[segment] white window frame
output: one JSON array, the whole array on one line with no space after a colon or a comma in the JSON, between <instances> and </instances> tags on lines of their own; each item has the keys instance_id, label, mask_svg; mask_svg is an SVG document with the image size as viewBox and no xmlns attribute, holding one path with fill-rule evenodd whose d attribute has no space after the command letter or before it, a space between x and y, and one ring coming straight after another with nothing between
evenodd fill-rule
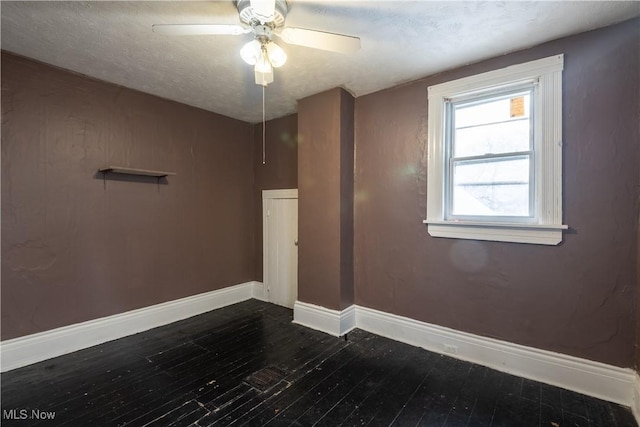
<instances>
[{"instance_id":1,"label":"white window frame","mask_svg":"<svg viewBox=\"0 0 640 427\"><path fill-rule=\"evenodd\" d=\"M563 54L512 66L428 87L428 141L427 218L423 221L428 227L428 232L431 236L438 237L552 245L562 242L563 230L569 227L562 224L562 74L564 59ZM445 127L445 114L448 100L503 90L527 83L534 83L534 114L533 171L534 181L533 222L504 221L497 217L491 217L484 220L447 220L445 216L447 203L445 190L448 155Z\"/></svg>"}]
</instances>

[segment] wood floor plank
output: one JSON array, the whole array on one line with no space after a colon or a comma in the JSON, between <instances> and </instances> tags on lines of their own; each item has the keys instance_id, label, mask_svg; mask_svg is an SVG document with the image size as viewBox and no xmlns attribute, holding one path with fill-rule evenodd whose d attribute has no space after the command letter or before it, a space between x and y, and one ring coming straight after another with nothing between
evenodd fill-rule
<instances>
[{"instance_id":1,"label":"wood floor plank","mask_svg":"<svg viewBox=\"0 0 640 427\"><path fill-rule=\"evenodd\" d=\"M284 388L277 393L265 396L262 395L255 399L249 412L235 419L226 418L219 424L228 425L251 425L262 426L277 414L290 406L315 387L326 377L330 375L355 357L354 353L349 350L349 345L343 345L339 351L327 354L325 359L317 360L316 366L307 366L306 369L298 371L301 375L286 379L290 386Z\"/></svg>"},{"instance_id":2,"label":"wood floor plank","mask_svg":"<svg viewBox=\"0 0 640 427\"><path fill-rule=\"evenodd\" d=\"M396 357L390 360L388 368L391 373L373 389L361 403L340 425L348 426L355 425L365 425L370 421L386 402L383 397L387 395L389 388L397 386L394 383L399 377L404 379L410 368L411 358L416 352L420 352L420 350L409 346Z\"/></svg>"},{"instance_id":3,"label":"wood floor plank","mask_svg":"<svg viewBox=\"0 0 640 427\"><path fill-rule=\"evenodd\" d=\"M418 424L426 410L430 407L434 400L441 395L440 391L444 388L443 384L449 379L448 371L453 364L453 359L446 357L435 355L430 360L432 368L412 395L406 402L404 406L390 425L395 426L414 426Z\"/></svg>"},{"instance_id":4,"label":"wood floor plank","mask_svg":"<svg viewBox=\"0 0 640 427\"><path fill-rule=\"evenodd\" d=\"M210 355L198 351L195 357L189 359L190 355L181 358L181 351L172 351L180 347L175 347L166 353L171 353L177 367L185 368L176 373L172 370L174 366L169 363L165 363L160 366L155 366L155 370L162 369L157 375L151 377L165 382L160 384L163 388L170 388L175 389L189 379L190 374L194 382L206 378L212 369L216 368L228 375L245 366L245 370L253 368L246 368L247 360L251 360L252 353L244 351L246 349L232 351L233 345L225 351L219 351L212 365ZM123 414L127 414L122 407L128 407L131 412L141 409L137 402L159 389L155 383L150 384L148 376L135 383L129 383L123 384L124 387L109 395L101 396L105 399L110 399L110 402L118 402L120 407L118 411ZM167 374L178 379L174 381L166 380ZM241 353L246 360L238 357L237 353ZM203 371L203 365L211 369ZM227 352L232 352L231 356L227 356ZM125 396L121 395L124 390ZM169 357L168 361L173 360ZM251 341L242 341L246 343ZM223 377L218 379L222 381Z\"/></svg>"},{"instance_id":5,"label":"wood floor plank","mask_svg":"<svg viewBox=\"0 0 640 427\"><path fill-rule=\"evenodd\" d=\"M370 346L368 342L361 342L349 348L357 355L345 365L320 381L316 387L311 388L294 404L279 413L271 420L264 424L265 426L288 425L294 422L303 425L313 425L319 420L345 395L368 377L370 372L382 363L383 346Z\"/></svg>"}]
</instances>

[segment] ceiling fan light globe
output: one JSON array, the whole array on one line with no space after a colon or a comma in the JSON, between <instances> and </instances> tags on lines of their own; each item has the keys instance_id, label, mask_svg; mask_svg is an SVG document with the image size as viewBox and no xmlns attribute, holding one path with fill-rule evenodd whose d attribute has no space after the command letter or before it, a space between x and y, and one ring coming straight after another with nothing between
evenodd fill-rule
<instances>
[{"instance_id":1,"label":"ceiling fan light globe","mask_svg":"<svg viewBox=\"0 0 640 427\"><path fill-rule=\"evenodd\" d=\"M272 66L276 68L280 67L285 64L287 60L287 56L283 49L274 42L270 42L266 47L268 57L270 62Z\"/></svg>"},{"instance_id":2,"label":"ceiling fan light globe","mask_svg":"<svg viewBox=\"0 0 640 427\"><path fill-rule=\"evenodd\" d=\"M265 73L272 73L273 69L272 70L272 65L269 61L269 60L265 54L261 53L261 54L258 60L255 65L255 70L256 72Z\"/></svg>"},{"instance_id":3,"label":"ceiling fan light globe","mask_svg":"<svg viewBox=\"0 0 640 427\"><path fill-rule=\"evenodd\" d=\"M252 40L244 45L241 49L240 54L241 58L249 65L255 65L258 61L262 54L261 45L257 40Z\"/></svg>"}]
</instances>

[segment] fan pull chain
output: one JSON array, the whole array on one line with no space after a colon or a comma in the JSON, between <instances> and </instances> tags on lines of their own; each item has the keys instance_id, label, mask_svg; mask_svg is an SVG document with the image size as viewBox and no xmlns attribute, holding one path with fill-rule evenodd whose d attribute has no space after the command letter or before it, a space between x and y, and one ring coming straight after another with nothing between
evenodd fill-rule
<instances>
[{"instance_id":1,"label":"fan pull chain","mask_svg":"<svg viewBox=\"0 0 640 427\"><path fill-rule=\"evenodd\" d=\"M265 115L265 86L262 86L262 164L265 165L266 163L266 136L265 132L266 128Z\"/></svg>"}]
</instances>

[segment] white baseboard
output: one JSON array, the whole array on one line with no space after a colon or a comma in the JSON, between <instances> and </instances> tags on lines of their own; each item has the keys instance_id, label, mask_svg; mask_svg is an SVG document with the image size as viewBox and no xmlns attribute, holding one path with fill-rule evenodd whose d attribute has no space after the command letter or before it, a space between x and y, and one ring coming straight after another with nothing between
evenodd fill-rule
<instances>
[{"instance_id":1,"label":"white baseboard","mask_svg":"<svg viewBox=\"0 0 640 427\"><path fill-rule=\"evenodd\" d=\"M638 425L640 425L640 377L637 372L635 375L635 380L633 388L633 400L631 406L632 412Z\"/></svg>"},{"instance_id":2,"label":"white baseboard","mask_svg":"<svg viewBox=\"0 0 640 427\"><path fill-rule=\"evenodd\" d=\"M248 282L241 284L148 307L38 333L0 342L0 371L4 372L89 347L161 326L252 298L257 282Z\"/></svg>"},{"instance_id":3,"label":"white baseboard","mask_svg":"<svg viewBox=\"0 0 640 427\"><path fill-rule=\"evenodd\" d=\"M355 327L379 335L429 350L519 376L557 386L627 406L633 406L635 413L640 414L640 386L636 380L637 376L634 371L584 359L471 334L364 307L354 305L340 312L297 301L294 307L294 322L337 336L342 335Z\"/></svg>"},{"instance_id":4,"label":"white baseboard","mask_svg":"<svg viewBox=\"0 0 640 427\"><path fill-rule=\"evenodd\" d=\"M264 286L263 282L259 282L255 281L251 283L253 283L253 289L252 294L253 298L262 301L266 301L266 299L264 291Z\"/></svg>"},{"instance_id":5,"label":"white baseboard","mask_svg":"<svg viewBox=\"0 0 640 427\"><path fill-rule=\"evenodd\" d=\"M353 305L342 311L332 310L311 304L295 301L293 322L340 337L356 327L382 336L523 377L554 385L631 407L635 417L640 422L640 377L634 371L574 357L475 335L360 306ZM232 304L255 298L264 297L264 288L261 282L249 282L210 292L35 334L0 342L0 372L7 371L161 326Z\"/></svg>"},{"instance_id":6,"label":"white baseboard","mask_svg":"<svg viewBox=\"0 0 640 427\"><path fill-rule=\"evenodd\" d=\"M621 368L593 361L471 334L363 307L356 306L356 327L382 336L492 368L501 371L553 385L624 405L631 406L636 375L633 370Z\"/></svg>"},{"instance_id":7,"label":"white baseboard","mask_svg":"<svg viewBox=\"0 0 640 427\"><path fill-rule=\"evenodd\" d=\"M353 329L355 326L355 315L356 307L352 305L346 309L341 311L334 310L312 304L296 301L294 304L294 318L293 323L299 324L314 329L336 336L341 336Z\"/></svg>"}]
</instances>

